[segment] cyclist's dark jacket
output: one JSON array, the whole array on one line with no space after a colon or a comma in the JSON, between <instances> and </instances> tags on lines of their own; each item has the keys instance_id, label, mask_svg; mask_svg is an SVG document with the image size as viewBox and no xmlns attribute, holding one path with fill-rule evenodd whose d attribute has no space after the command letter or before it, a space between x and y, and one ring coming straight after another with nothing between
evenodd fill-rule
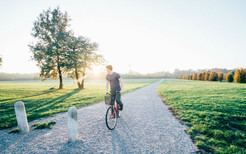
<instances>
[{"instance_id":1,"label":"cyclist's dark jacket","mask_svg":"<svg viewBox=\"0 0 246 154\"><path fill-rule=\"evenodd\" d=\"M121 75L115 72L114 71L112 75L107 74L109 75L106 76L106 80L107 80L110 82L111 94L112 92L121 91L120 83L119 82L120 76Z\"/></svg>"}]
</instances>

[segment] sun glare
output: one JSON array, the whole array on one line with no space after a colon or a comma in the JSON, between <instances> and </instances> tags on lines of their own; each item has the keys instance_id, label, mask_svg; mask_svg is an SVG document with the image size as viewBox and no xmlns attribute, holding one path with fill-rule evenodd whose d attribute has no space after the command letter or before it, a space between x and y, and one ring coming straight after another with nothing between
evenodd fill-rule
<instances>
[{"instance_id":1,"label":"sun glare","mask_svg":"<svg viewBox=\"0 0 246 154\"><path fill-rule=\"evenodd\" d=\"M102 67L102 66L95 65L93 66L92 67L92 72L94 75L98 75L102 72L104 71Z\"/></svg>"}]
</instances>

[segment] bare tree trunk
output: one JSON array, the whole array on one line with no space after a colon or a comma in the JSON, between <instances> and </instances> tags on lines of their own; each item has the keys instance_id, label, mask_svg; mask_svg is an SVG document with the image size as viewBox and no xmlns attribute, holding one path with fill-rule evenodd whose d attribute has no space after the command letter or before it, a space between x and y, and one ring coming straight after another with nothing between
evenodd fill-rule
<instances>
[{"instance_id":1,"label":"bare tree trunk","mask_svg":"<svg viewBox=\"0 0 246 154\"><path fill-rule=\"evenodd\" d=\"M77 67L75 67L75 75L77 82L78 88L81 89L81 85L79 79L79 77Z\"/></svg>"},{"instance_id":2,"label":"bare tree trunk","mask_svg":"<svg viewBox=\"0 0 246 154\"><path fill-rule=\"evenodd\" d=\"M85 75L85 68L83 68L82 74L82 78L81 89L84 89L84 85Z\"/></svg>"},{"instance_id":3,"label":"bare tree trunk","mask_svg":"<svg viewBox=\"0 0 246 154\"><path fill-rule=\"evenodd\" d=\"M60 84L59 85L59 89L63 89L63 83L62 74L59 62L60 62L60 59L58 53L57 56L57 65L58 63L57 67L59 75Z\"/></svg>"},{"instance_id":4,"label":"bare tree trunk","mask_svg":"<svg viewBox=\"0 0 246 154\"><path fill-rule=\"evenodd\" d=\"M59 74L59 78L60 82L59 89L63 89L64 88L63 85L63 81L61 72L60 67L58 70Z\"/></svg>"}]
</instances>

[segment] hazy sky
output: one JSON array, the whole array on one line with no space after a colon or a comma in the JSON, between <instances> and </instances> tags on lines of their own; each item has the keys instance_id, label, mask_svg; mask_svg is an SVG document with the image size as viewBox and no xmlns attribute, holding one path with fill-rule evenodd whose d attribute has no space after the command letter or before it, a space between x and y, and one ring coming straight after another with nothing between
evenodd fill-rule
<instances>
[{"instance_id":1,"label":"hazy sky","mask_svg":"<svg viewBox=\"0 0 246 154\"><path fill-rule=\"evenodd\" d=\"M31 60L31 53L28 46L32 41L31 30L34 22L42 11L59 6L63 12L67 11L72 20L70 28L74 31L76 36L80 35L88 37L93 41L99 43L99 50L104 56L108 63L113 65L116 71L123 73L128 72L130 68L135 71L142 73L161 71L172 71L176 68L183 69L204 69L218 67L232 69L230 68L246 67L246 1L244 0L76 0L12 0L6 1L0 0L0 54L3 58L3 65L0 69L0 72L12 72L25 73L40 72L36 66L36 62Z\"/></svg>"}]
</instances>

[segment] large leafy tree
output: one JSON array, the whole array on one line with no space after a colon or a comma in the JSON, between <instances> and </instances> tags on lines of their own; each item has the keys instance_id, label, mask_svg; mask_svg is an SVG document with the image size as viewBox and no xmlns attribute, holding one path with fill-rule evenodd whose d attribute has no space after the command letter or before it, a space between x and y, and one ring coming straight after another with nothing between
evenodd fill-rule
<instances>
[{"instance_id":1,"label":"large leafy tree","mask_svg":"<svg viewBox=\"0 0 246 154\"><path fill-rule=\"evenodd\" d=\"M68 59L66 66L67 71L68 73L68 77L71 78L75 78L77 82L78 88L82 89L79 79L81 78L82 74L83 55L84 49L86 46L86 42L84 37L80 36L78 38L73 36L71 36L68 40L67 45L69 49Z\"/></svg>"},{"instance_id":2,"label":"large leafy tree","mask_svg":"<svg viewBox=\"0 0 246 154\"><path fill-rule=\"evenodd\" d=\"M60 81L59 88L62 89L63 87L63 75L66 69L65 69L67 58L68 52L66 44L67 39L69 36L69 32L67 29L69 25L70 18L69 18L67 13L62 13L59 7L52 11L49 9L40 14L38 18L34 23L34 26L32 31L32 35L36 40L35 44L29 45L30 48L33 54L33 59L37 61L38 65L41 69L40 77L44 80L48 78L58 79L58 77Z\"/></svg>"},{"instance_id":3,"label":"large leafy tree","mask_svg":"<svg viewBox=\"0 0 246 154\"><path fill-rule=\"evenodd\" d=\"M86 76L86 71L91 69L91 66L94 65L98 65L103 63L105 61L104 60L103 56L97 53L96 51L98 47L98 44L94 42L92 42L87 38L80 36L78 38L74 37L70 37L69 41L68 42L69 51L68 62L66 67L68 72L69 77L75 78L77 80L77 84L80 89L83 89L84 87L84 83ZM78 80L81 79L81 81Z\"/></svg>"},{"instance_id":4,"label":"large leafy tree","mask_svg":"<svg viewBox=\"0 0 246 154\"><path fill-rule=\"evenodd\" d=\"M82 77L81 88L84 88L84 83L86 75L86 71L89 70L90 70L93 68L90 66L95 65L99 65L103 63L104 61L104 59L102 55L98 54L95 50L98 46L98 44L96 43L89 43L85 49L85 52L83 52L83 56L82 71Z\"/></svg>"}]
</instances>

